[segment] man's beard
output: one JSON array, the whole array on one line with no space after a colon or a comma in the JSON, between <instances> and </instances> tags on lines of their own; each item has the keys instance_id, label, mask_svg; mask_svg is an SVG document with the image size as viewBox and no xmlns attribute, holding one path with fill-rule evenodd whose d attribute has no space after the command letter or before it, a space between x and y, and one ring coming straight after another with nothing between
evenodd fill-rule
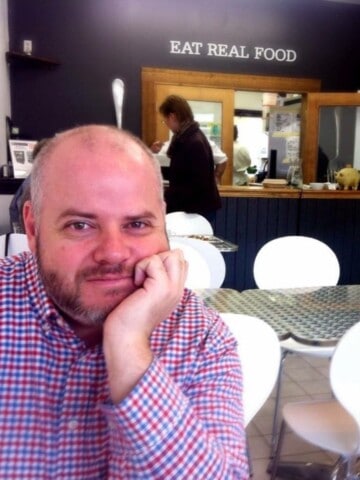
<instances>
[{"instance_id":1,"label":"man's beard","mask_svg":"<svg viewBox=\"0 0 360 480\"><path fill-rule=\"evenodd\" d=\"M106 293L110 304L104 307L89 306L85 306L81 299L81 284L85 281L87 277L100 276L106 274L120 274L126 271L123 265L103 266L90 267L79 272L75 276L74 280L71 284L67 283L58 275L56 271L46 270L43 266L41 255L41 249L39 245L39 241L37 241L37 251L36 255L38 268L41 278L47 293L58 309L70 319L83 325L92 326L101 326L112 310L120 303L119 296L122 292L117 289L110 290ZM111 299L116 298L116 300Z\"/></svg>"}]
</instances>

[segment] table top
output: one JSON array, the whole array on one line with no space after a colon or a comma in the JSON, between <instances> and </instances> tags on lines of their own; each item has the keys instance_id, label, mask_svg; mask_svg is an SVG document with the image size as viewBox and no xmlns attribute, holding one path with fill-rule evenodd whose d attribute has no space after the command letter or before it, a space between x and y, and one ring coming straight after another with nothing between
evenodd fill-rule
<instances>
[{"instance_id":1,"label":"table top","mask_svg":"<svg viewBox=\"0 0 360 480\"><path fill-rule=\"evenodd\" d=\"M221 312L230 312L256 316L264 320L272 326L281 340L291 337L300 342L310 345L334 346L349 327L360 321L360 285L338 285L329 287L294 289L268 290L257 289L240 292L230 289L205 289L197 292L204 300L206 304Z\"/></svg>"}]
</instances>

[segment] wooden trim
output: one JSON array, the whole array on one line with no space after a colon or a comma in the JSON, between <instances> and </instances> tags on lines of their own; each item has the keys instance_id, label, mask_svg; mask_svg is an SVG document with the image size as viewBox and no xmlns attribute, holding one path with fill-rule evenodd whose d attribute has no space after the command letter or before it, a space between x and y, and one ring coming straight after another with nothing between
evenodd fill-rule
<instances>
[{"instance_id":1,"label":"wooden trim","mask_svg":"<svg viewBox=\"0 0 360 480\"><path fill-rule=\"evenodd\" d=\"M292 198L297 199L301 197L301 190L293 188L265 188L261 186L248 187L226 186L221 185L219 188L220 196L225 197L265 198Z\"/></svg>"},{"instance_id":2,"label":"wooden trim","mask_svg":"<svg viewBox=\"0 0 360 480\"><path fill-rule=\"evenodd\" d=\"M228 159L225 170L222 177L222 183L228 184L232 184L233 168L233 118L234 96L234 91L230 89L206 88L197 86L173 85L157 83L155 87L156 107L156 113L162 101L169 95L175 93L180 95L189 100L197 100L209 102L213 102L221 104L222 113L221 138L222 142L220 148L227 155ZM155 113L155 117L151 124L155 127L154 132L153 139L150 143L154 140L164 141L168 139L169 133L168 128L161 121L161 116Z\"/></svg>"},{"instance_id":3,"label":"wooden trim","mask_svg":"<svg viewBox=\"0 0 360 480\"><path fill-rule=\"evenodd\" d=\"M360 191L342 190L317 190L315 191L310 189L308 190L303 190L302 195L302 199L323 199L340 200L338 199L345 200L343 199L350 200L360 200Z\"/></svg>"},{"instance_id":4,"label":"wooden trim","mask_svg":"<svg viewBox=\"0 0 360 480\"><path fill-rule=\"evenodd\" d=\"M333 106L360 106L360 93L309 93L303 106L303 115L304 121L302 126L301 147L301 153L303 160L303 177L305 184L315 180L316 174L318 152L319 124L319 113L320 107Z\"/></svg>"},{"instance_id":5,"label":"wooden trim","mask_svg":"<svg viewBox=\"0 0 360 480\"><path fill-rule=\"evenodd\" d=\"M152 83L157 82L192 86L197 85L206 87L227 88L235 90L240 90L293 93L303 93L320 91L321 81L317 79L269 76L234 74L215 72L203 72L183 70L178 70L142 67L142 81Z\"/></svg>"},{"instance_id":6,"label":"wooden trim","mask_svg":"<svg viewBox=\"0 0 360 480\"><path fill-rule=\"evenodd\" d=\"M281 198L310 199L329 200L327 199L336 200L360 200L360 190L355 191L349 190L325 190L298 189L289 187L283 188L265 188L261 186L248 187L244 186L243 187L231 186L219 186L219 192L222 197L256 198Z\"/></svg>"}]
</instances>

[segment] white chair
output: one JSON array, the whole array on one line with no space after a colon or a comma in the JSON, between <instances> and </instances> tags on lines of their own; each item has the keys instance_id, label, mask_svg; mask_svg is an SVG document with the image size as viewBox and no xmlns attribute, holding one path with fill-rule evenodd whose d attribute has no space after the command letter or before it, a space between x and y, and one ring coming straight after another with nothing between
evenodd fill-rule
<instances>
[{"instance_id":1,"label":"white chair","mask_svg":"<svg viewBox=\"0 0 360 480\"><path fill-rule=\"evenodd\" d=\"M316 446L341 456L329 473L328 478L337 480L358 478L353 467L360 454L360 371L358 367L360 363L360 321L347 331L339 342L332 357L330 368L330 382L335 399L326 401L303 402L286 404L283 409L283 420L276 455L272 467L272 480L276 477L286 425L290 428L293 432L304 440ZM311 464L305 467L309 469ZM309 476L305 478L315 478ZM324 474L321 478L325 478Z\"/></svg>"},{"instance_id":2,"label":"white chair","mask_svg":"<svg viewBox=\"0 0 360 480\"><path fill-rule=\"evenodd\" d=\"M184 256L188 263L188 274L185 283L185 287L192 289L197 289L210 288L211 278L210 268L202 254L194 247L186 244L176 237L172 237L169 242L171 249L182 249Z\"/></svg>"},{"instance_id":3,"label":"white chair","mask_svg":"<svg viewBox=\"0 0 360 480\"><path fill-rule=\"evenodd\" d=\"M220 313L221 317L228 326L238 342L238 351L242 367L243 375L243 392L244 422L246 427L268 398L275 384L278 374L281 356L280 351L280 346L278 338L272 327L264 321L256 317L246 315L229 313Z\"/></svg>"},{"instance_id":4,"label":"white chair","mask_svg":"<svg viewBox=\"0 0 360 480\"><path fill-rule=\"evenodd\" d=\"M309 287L317 288L323 286L337 285L340 274L340 268L338 260L335 254L329 246L315 238L303 236L284 236L270 241L263 246L256 255L253 269L254 279L257 286L262 289L296 288ZM282 359L277 386L271 445L271 456L273 454L276 443L278 430L278 417L281 388L283 364L286 356L289 352L321 357L331 357L335 347L326 347L306 345L300 343L291 338L281 341L282 353Z\"/></svg>"},{"instance_id":5,"label":"white chair","mask_svg":"<svg viewBox=\"0 0 360 480\"><path fill-rule=\"evenodd\" d=\"M210 223L206 218L201 215L194 213L188 213L180 211L167 213L165 218L166 224L166 228L168 235L213 235L213 229Z\"/></svg>"},{"instance_id":6,"label":"white chair","mask_svg":"<svg viewBox=\"0 0 360 480\"><path fill-rule=\"evenodd\" d=\"M169 236L170 248L179 248L183 250L185 258L189 264L188 278L185 285L189 288L220 288L225 278L226 272L226 266L224 258L221 252L213 245L206 241L192 238ZM205 262L206 268L200 264ZM201 257L201 262L198 258Z\"/></svg>"},{"instance_id":7,"label":"white chair","mask_svg":"<svg viewBox=\"0 0 360 480\"><path fill-rule=\"evenodd\" d=\"M24 251L29 251L29 248L26 234L12 233L8 235L7 256L11 256ZM0 235L0 258L4 258L6 255L5 253L6 249L6 244L7 234L2 234L4 235Z\"/></svg>"},{"instance_id":8,"label":"white chair","mask_svg":"<svg viewBox=\"0 0 360 480\"><path fill-rule=\"evenodd\" d=\"M312 237L300 236L286 236L277 238L266 243L258 252L255 259L253 268L254 278L258 287L264 289L308 287L328 286L337 284L340 274L340 270L339 263L335 254L328 245Z\"/></svg>"}]
</instances>

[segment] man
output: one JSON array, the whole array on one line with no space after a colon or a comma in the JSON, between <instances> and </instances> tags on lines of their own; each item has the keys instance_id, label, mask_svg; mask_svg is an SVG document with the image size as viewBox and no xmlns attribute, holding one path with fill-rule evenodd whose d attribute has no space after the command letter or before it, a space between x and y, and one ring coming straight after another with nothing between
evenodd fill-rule
<instances>
[{"instance_id":1,"label":"man","mask_svg":"<svg viewBox=\"0 0 360 480\"><path fill-rule=\"evenodd\" d=\"M226 154L219 148L215 142L208 138L208 141L211 147L213 155L215 169L214 170L215 179L217 184L220 185L222 177L226 169L227 162L228 158ZM155 141L150 147L151 151L155 154L157 159L161 161L161 166L168 166L171 160L167 156L167 151L170 145L170 141L163 142L159 141Z\"/></svg>"},{"instance_id":2,"label":"man","mask_svg":"<svg viewBox=\"0 0 360 480\"><path fill-rule=\"evenodd\" d=\"M1 377L0 400L0 478L23 479L65 478L70 479L223 479L248 478L245 435L242 420L241 377L235 341L215 312L206 308L194 294L183 288L188 266L179 251L170 251L165 231L161 178L156 160L139 141L121 130L104 126L85 126L62 133L50 140L37 157L31 174L31 200L24 204L24 222L31 251L0 261L0 372Z\"/></svg>"},{"instance_id":3,"label":"man","mask_svg":"<svg viewBox=\"0 0 360 480\"><path fill-rule=\"evenodd\" d=\"M233 183L238 186L247 185L248 181L247 172L246 174L247 169L251 164L251 159L248 151L245 147L240 145L237 140L238 138L238 129L236 125L234 125L233 136L234 136L233 151Z\"/></svg>"},{"instance_id":4,"label":"man","mask_svg":"<svg viewBox=\"0 0 360 480\"><path fill-rule=\"evenodd\" d=\"M178 211L201 214L212 224L215 220L217 211L221 206L221 201L214 173L214 162L212 150L207 138L201 130L198 123L194 120L194 116L190 104L183 97L176 95L168 95L159 107L159 112L162 116L165 124L173 133L167 153L170 160L168 175L169 185L165 193L167 213Z\"/></svg>"}]
</instances>

